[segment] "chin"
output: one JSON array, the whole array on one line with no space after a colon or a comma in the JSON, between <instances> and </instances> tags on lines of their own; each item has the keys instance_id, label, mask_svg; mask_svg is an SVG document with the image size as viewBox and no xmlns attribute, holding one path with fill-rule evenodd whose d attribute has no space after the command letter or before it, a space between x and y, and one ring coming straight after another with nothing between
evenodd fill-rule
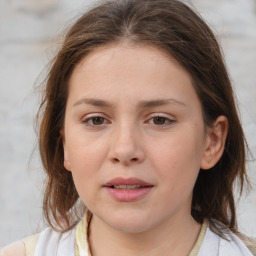
<instances>
[{"instance_id":1,"label":"chin","mask_svg":"<svg viewBox=\"0 0 256 256\"><path fill-rule=\"evenodd\" d=\"M147 231L149 228L144 222L143 224L141 223L137 224L133 223L117 223L119 224L114 223L110 226L116 230L120 231L120 232L133 234L140 233Z\"/></svg>"},{"instance_id":2,"label":"chin","mask_svg":"<svg viewBox=\"0 0 256 256\"><path fill-rule=\"evenodd\" d=\"M147 231L149 228L150 230L150 223L145 216L141 215L135 215L135 216L131 214L116 215L114 214L110 217L112 218L106 219L104 221L105 223L110 226L114 229L125 233L139 233Z\"/></svg>"}]
</instances>

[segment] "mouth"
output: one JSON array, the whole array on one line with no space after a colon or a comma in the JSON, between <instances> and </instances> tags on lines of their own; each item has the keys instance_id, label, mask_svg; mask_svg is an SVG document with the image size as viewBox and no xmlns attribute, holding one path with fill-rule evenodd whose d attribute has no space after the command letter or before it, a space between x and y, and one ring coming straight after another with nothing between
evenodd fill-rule
<instances>
[{"instance_id":1,"label":"mouth","mask_svg":"<svg viewBox=\"0 0 256 256\"><path fill-rule=\"evenodd\" d=\"M135 190L149 187L153 187L153 185L148 186L134 185L115 185L111 186L107 186L113 189L122 190Z\"/></svg>"},{"instance_id":2,"label":"mouth","mask_svg":"<svg viewBox=\"0 0 256 256\"><path fill-rule=\"evenodd\" d=\"M124 190L132 190L144 188L149 187L153 187L153 185L142 180L137 178L126 178L118 177L108 181L105 185L104 183L104 187L108 187L113 189Z\"/></svg>"},{"instance_id":3,"label":"mouth","mask_svg":"<svg viewBox=\"0 0 256 256\"><path fill-rule=\"evenodd\" d=\"M118 201L125 202L137 201L138 200L144 197L151 191L154 186L155 185L146 182L142 180L135 178L123 178L120 177L113 179L106 183L103 187L107 189L107 190L111 196L113 198Z\"/></svg>"}]
</instances>

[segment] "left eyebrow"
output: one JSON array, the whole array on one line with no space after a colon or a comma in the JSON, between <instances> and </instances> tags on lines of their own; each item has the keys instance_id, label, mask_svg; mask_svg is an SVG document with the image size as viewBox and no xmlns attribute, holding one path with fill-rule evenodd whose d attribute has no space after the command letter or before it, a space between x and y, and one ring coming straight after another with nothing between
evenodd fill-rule
<instances>
[{"instance_id":1,"label":"left eyebrow","mask_svg":"<svg viewBox=\"0 0 256 256\"><path fill-rule=\"evenodd\" d=\"M185 107L183 106L187 106L182 102L174 99L156 99L152 100L144 100L139 102L137 106L138 109L142 109L156 107L171 104L179 105ZM110 108L115 106L113 104L103 100L94 98L82 98L73 105L74 106L80 105L81 104L85 104L92 105L98 107L103 107Z\"/></svg>"},{"instance_id":2,"label":"left eyebrow","mask_svg":"<svg viewBox=\"0 0 256 256\"><path fill-rule=\"evenodd\" d=\"M138 107L139 109L155 107L171 104L175 104L183 106L187 106L182 102L174 99L158 99L154 100L148 100L139 102Z\"/></svg>"}]
</instances>

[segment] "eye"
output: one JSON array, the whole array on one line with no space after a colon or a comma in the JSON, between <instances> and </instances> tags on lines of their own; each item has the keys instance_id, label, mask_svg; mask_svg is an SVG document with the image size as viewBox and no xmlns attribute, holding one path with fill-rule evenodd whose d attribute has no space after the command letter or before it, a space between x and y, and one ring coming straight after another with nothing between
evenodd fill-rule
<instances>
[{"instance_id":1,"label":"eye","mask_svg":"<svg viewBox=\"0 0 256 256\"><path fill-rule=\"evenodd\" d=\"M100 126L106 123L107 122L105 118L98 116L94 116L96 117L92 117L85 120L82 122L89 126Z\"/></svg>"},{"instance_id":2,"label":"eye","mask_svg":"<svg viewBox=\"0 0 256 256\"><path fill-rule=\"evenodd\" d=\"M162 126L170 124L174 122L175 121L168 118L161 116L156 116L152 118L149 120L153 120L148 123L152 123L158 126Z\"/></svg>"}]
</instances>

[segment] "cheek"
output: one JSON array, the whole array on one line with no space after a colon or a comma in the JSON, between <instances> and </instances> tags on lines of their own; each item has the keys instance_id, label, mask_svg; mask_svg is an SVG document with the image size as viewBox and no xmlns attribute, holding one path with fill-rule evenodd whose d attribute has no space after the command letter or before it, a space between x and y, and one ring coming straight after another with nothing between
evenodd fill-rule
<instances>
[{"instance_id":1,"label":"cheek","mask_svg":"<svg viewBox=\"0 0 256 256\"><path fill-rule=\"evenodd\" d=\"M75 171L77 165L83 165L87 166L94 163L100 163L101 159L106 155L107 147L107 145L103 138L95 138L91 136L85 136L73 135L75 136L70 136L70 138L68 138L67 149L69 154L69 158L71 163L71 166L73 166Z\"/></svg>"},{"instance_id":2,"label":"cheek","mask_svg":"<svg viewBox=\"0 0 256 256\"><path fill-rule=\"evenodd\" d=\"M154 165L157 174L156 176L159 189L159 196L161 196L163 204L173 209L178 209L181 207L190 207L193 190L200 168L200 147L195 139L191 136L185 136L182 133L181 137L177 135L163 142L160 147L152 149L151 155L153 156L151 165ZM159 201L155 207L161 209L162 205Z\"/></svg>"},{"instance_id":3,"label":"cheek","mask_svg":"<svg viewBox=\"0 0 256 256\"><path fill-rule=\"evenodd\" d=\"M80 136L73 136L68 139L67 148L71 170L75 184L79 193L79 190L88 190L92 191L90 187L97 178L98 173L106 156L107 149L104 141L98 139L98 140L88 138L84 138Z\"/></svg>"},{"instance_id":4,"label":"cheek","mask_svg":"<svg viewBox=\"0 0 256 256\"><path fill-rule=\"evenodd\" d=\"M175 180L175 182L186 181L197 176L200 168L203 144L202 143L202 139L197 136L194 131L189 131L176 133L176 134L168 137L168 135L163 143L159 143L160 146L156 147L152 147L151 156L152 154L153 159L152 161L158 173L162 179Z\"/></svg>"},{"instance_id":5,"label":"cheek","mask_svg":"<svg viewBox=\"0 0 256 256\"><path fill-rule=\"evenodd\" d=\"M97 140L94 140L94 142L90 142L90 140L86 140L86 144L82 139L78 141L73 141L70 147L70 154L71 170L76 189L79 195L83 202L87 205L91 205L95 200L95 194L100 185L99 180L100 170L103 162L106 155L106 151L103 143L97 143ZM101 198L97 196L97 201L100 202Z\"/></svg>"}]
</instances>

